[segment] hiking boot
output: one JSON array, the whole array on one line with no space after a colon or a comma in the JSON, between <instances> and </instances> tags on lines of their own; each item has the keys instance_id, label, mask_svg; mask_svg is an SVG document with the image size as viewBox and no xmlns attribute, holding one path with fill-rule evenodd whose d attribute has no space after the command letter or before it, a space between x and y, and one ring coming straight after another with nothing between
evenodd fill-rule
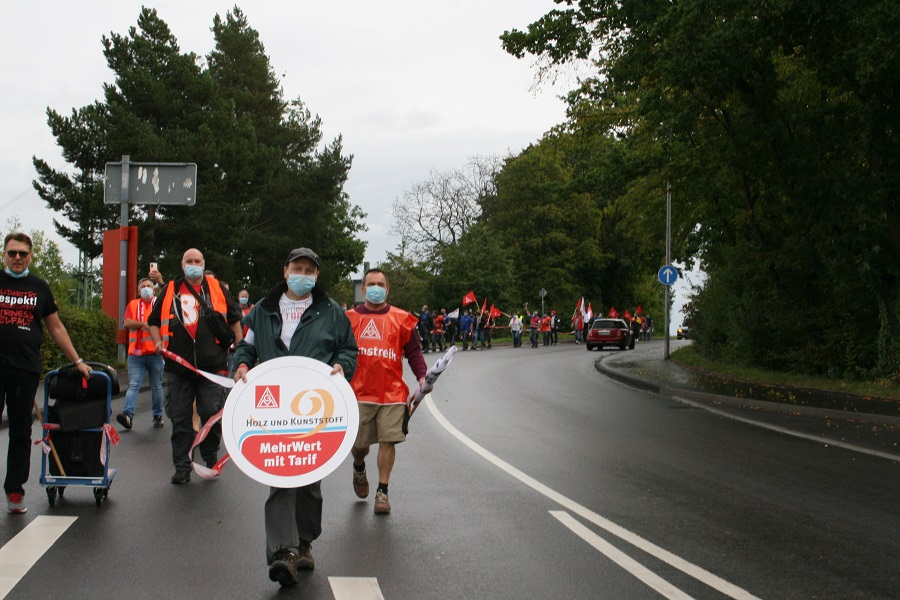
<instances>
[{"instance_id":1,"label":"hiking boot","mask_svg":"<svg viewBox=\"0 0 900 600\"><path fill-rule=\"evenodd\" d=\"M184 470L176 470L175 474L171 477L171 483L177 485L186 484L190 484L191 475L190 471Z\"/></svg>"},{"instance_id":2,"label":"hiking boot","mask_svg":"<svg viewBox=\"0 0 900 600\"><path fill-rule=\"evenodd\" d=\"M13 493L9 493L7 496L8 507L7 512L11 514L22 514L27 512L27 507L24 506L23 499L23 494Z\"/></svg>"},{"instance_id":3,"label":"hiking boot","mask_svg":"<svg viewBox=\"0 0 900 600\"><path fill-rule=\"evenodd\" d=\"M374 514L390 514L391 508L388 498L388 494L380 490L377 490L375 495Z\"/></svg>"},{"instance_id":4,"label":"hiking boot","mask_svg":"<svg viewBox=\"0 0 900 600\"><path fill-rule=\"evenodd\" d=\"M133 423L132 416L125 413L120 413L116 418L121 425L127 429L132 429Z\"/></svg>"},{"instance_id":5,"label":"hiking boot","mask_svg":"<svg viewBox=\"0 0 900 600\"><path fill-rule=\"evenodd\" d=\"M164 423L163 418L162 416L154 416L152 421L154 429L155 428L162 428L164 427Z\"/></svg>"},{"instance_id":6,"label":"hiking boot","mask_svg":"<svg viewBox=\"0 0 900 600\"><path fill-rule=\"evenodd\" d=\"M297 570L296 564L299 558L296 554L286 549L281 549L275 555L273 562L269 565L268 572L269 579L278 583L282 586L294 586L298 585Z\"/></svg>"},{"instance_id":7,"label":"hiking boot","mask_svg":"<svg viewBox=\"0 0 900 600\"><path fill-rule=\"evenodd\" d=\"M300 540L299 549L300 552L295 564L296 570L313 570L315 567L315 562L311 552L311 543Z\"/></svg>"},{"instance_id":8,"label":"hiking boot","mask_svg":"<svg viewBox=\"0 0 900 600\"><path fill-rule=\"evenodd\" d=\"M356 470L354 464L353 469L353 487L354 491L359 498L367 498L369 491L369 486L365 470L364 468L361 472Z\"/></svg>"}]
</instances>

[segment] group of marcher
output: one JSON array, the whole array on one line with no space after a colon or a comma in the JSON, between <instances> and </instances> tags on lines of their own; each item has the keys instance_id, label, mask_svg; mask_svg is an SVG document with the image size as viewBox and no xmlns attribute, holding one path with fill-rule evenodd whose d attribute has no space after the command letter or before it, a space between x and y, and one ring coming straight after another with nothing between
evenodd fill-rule
<instances>
[{"instance_id":1,"label":"group of marcher","mask_svg":"<svg viewBox=\"0 0 900 600\"><path fill-rule=\"evenodd\" d=\"M365 463L371 444L379 444L374 512L379 515L391 514L388 486L396 455L395 446L406 439L409 390L402 377L404 356L420 385L425 385L426 365L416 332L418 317L387 303L390 287L385 272L370 268L362 282L366 303L347 311L319 286L320 258L309 247L290 251L283 266L283 281L273 287L259 303L252 305L243 289L236 304L226 285L207 270L201 251L191 248L181 257L182 274L165 284L156 269L138 283L138 297L128 304L123 323L129 334L128 368L130 380L123 411L116 418L127 430L134 426L136 401L145 372L150 381L153 428L163 428L163 414L171 420L172 484L190 484L192 462L190 454L195 437L194 410L203 426L223 408L227 391L190 368L244 380L252 366L283 356L304 356L329 364L332 376L346 378L357 397L360 415L358 432L351 451L353 460L352 487L358 498L370 495ZM5 486L9 514L25 513L24 488L29 476L33 406L43 367L40 355L43 322L54 341L83 377L90 377L91 368L79 356L57 314L58 309L49 285L28 271L33 243L27 235L15 232L4 239L5 270L0 274L0 399L9 416L9 448ZM322 504L321 481L298 488L271 487L264 507L268 577L286 587L298 584L298 571L315 568L310 545L321 534ZM222 425L216 422L198 448L207 468L218 465ZM175 354L179 360L170 360L163 352ZM166 372L165 391L161 373Z\"/></svg>"},{"instance_id":2,"label":"group of marcher","mask_svg":"<svg viewBox=\"0 0 900 600\"><path fill-rule=\"evenodd\" d=\"M448 313L423 306L419 316L388 304L390 286L385 272L370 268L361 282L365 303L349 310L327 295L319 283L320 257L308 247L291 250L283 266L283 279L256 304L251 303L247 290L240 290L236 303L226 285L207 269L201 250L190 248L181 257L182 274L167 282L155 268L137 283L137 297L128 304L122 322L128 333L128 388L123 409L116 419L127 430L134 426L136 402L145 373L150 382L152 427L164 428L164 414L171 421L172 484L190 484L196 413L202 427L224 407L227 389L197 374L196 369L245 381L248 371L258 364L284 356L308 357L330 365L332 376L346 378L358 399L359 428L352 450L352 488L359 499L368 497L370 489L365 462L372 444L378 444L374 514L391 514L388 487L396 456L396 445L406 440L409 389L402 379L404 357L420 385L424 385L427 366L422 352L441 351L461 341L464 350L492 349L495 318L487 312ZM9 514L25 513L24 486L29 476L33 403L43 369L40 351L44 325L58 347L84 378L92 371L76 351L58 315L58 308L48 283L29 273L33 241L22 232L5 237L3 257L6 267L0 274L0 411L5 407L9 417L9 446L5 488ZM264 510L268 577L284 586L298 585L298 571L315 568L310 544L321 535L323 499L320 482L294 488L270 487ZM555 310L541 317L535 312L509 316L514 347L520 347L527 326L532 347L557 345L560 322ZM197 448L208 469L218 467L222 425L216 423ZM652 334L651 319L633 322ZM587 324L573 321L577 337Z\"/></svg>"}]
</instances>

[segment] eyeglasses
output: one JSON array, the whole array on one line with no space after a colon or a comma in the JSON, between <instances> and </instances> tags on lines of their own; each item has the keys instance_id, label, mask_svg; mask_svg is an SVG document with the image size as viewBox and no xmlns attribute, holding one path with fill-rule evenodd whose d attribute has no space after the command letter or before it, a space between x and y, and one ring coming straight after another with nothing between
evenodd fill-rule
<instances>
[{"instance_id":1,"label":"eyeglasses","mask_svg":"<svg viewBox=\"0 0 900 600\"><path fill-rule=\"evenodd\" d=\"M11 258L23 258L27 257L30 253L30 251L7 250L7 255Z\"/></svg>"}]
</instances>

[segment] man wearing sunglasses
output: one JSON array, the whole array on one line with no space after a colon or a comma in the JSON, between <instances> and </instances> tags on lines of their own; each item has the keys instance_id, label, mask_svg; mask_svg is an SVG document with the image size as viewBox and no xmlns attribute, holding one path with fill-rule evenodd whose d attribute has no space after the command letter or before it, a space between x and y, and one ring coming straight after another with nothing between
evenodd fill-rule
<instances>
[{"instance_id":1,"label":"man wearing sunglasses","mask_svg":"<svg viewBox=\"0 0 900 600\"><path fill-rule=\"evenodd\" d=\"M24 486L29 476L33 403L43 368L40 349L43 337L42 320L55 344L86 378L92 370L78 355L64 326L58 317L58 308L49 285L43 280L29 273L32 256L32 240L28 235L19 232L8 234L4 241L3 260L6 268L0 273L0 378L0 413L6 408L9 422L9 438L6 479L4 485L10 514L19 514L28 511L23 502Z\"/></svg>"}]
</instances>

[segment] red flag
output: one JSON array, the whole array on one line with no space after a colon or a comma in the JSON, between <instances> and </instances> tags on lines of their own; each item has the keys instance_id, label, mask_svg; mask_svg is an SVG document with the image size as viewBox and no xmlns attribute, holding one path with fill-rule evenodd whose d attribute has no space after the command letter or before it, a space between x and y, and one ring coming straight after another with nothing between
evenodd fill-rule
<instances>
[{"instance_id":1,"label":"red flag","mask_svg":"<svg viewBox=\"0 0 900 600\"><path fill-rule=\"evenodd\" d=\"M466 306L470 304L478 304L473 290L466 294L462 300L462 306Z\"/></svg>"},{"instance_id":2,"label":"red flag","mask_svg":"<svg viewBox=\"0 0 900 600\"><path fill-rule=\"evenodd\" d=\"M630 321L632 320L632 316L628 310L626 309L623 316L624 319Z\"/></svg>"},{"instance_id":3,"label":"red flag","mask_svg":"<svg viewBox=\"0 0 900 600\"><path fill-rule=\"evenodd\" d=\"M583 302L583 298L584 297L580 298L576 304L575 310L579 312L582 308Z\"/></svg>"},{"instance_id":4,"label":"red flag","mask_svg":"<svg viewBox=\"0 0 900 600\"><path fill-rule=\"evenodd\" d=\"M492 318L496 318L502 315L502 312L498 309L492 304L491 308L490 309L489 316Z\"/></svg>"},{"instance_id":5,"label":"red flag","mask_svg":"<svg viewBox=\"0 0 900 600\"><path fill-rule=\"evenodd\" d=\"M591 303L589 303L587 312L583 314L585 314L585 320L589 321L593 318L594 314L593 312Z\"/></svg>"},{"instance_id":6,"label":"red flag","mask_svg":"<svg viewBox=\"0 0 900 600\"><path fill-rule=\"evenodd\" d=\"M610 307L610 309L608 315L611 318L618 318L619 314L614 307Z\"/></svg>"},{"instance_id":7,"label":"red flag","mask_svg":"<svg viewBox=\"0 0 900 600\"><path fill-rule=\"evenodd\" d=\"M635 311L635 315L641 315L642 313L642 307L639 305L638 305Z\"/></svg>"},{"instance_id":8,"label":"red flag","mask_svg":"<svg viewBox=\"0 0 900 600\"><path fill-rule=\"evenodd\" d=\"M483 315L487 308L487 298L485 298L483 304L481 308L480 314Z\"/></svg>"}]
</instances>

